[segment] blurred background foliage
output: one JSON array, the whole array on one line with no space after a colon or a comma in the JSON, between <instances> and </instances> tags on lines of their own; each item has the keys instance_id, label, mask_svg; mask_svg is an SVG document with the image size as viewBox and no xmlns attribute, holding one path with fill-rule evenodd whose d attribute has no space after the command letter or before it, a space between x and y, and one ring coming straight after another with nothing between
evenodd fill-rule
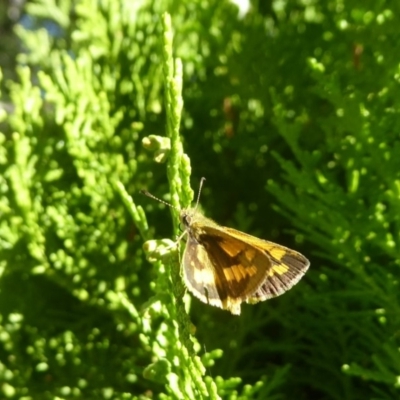
<instances>
[{"instance_id":1,"label":"blurred background foliage","mask_svg":"<svg viewBox=\"0 0 400 400\"><path fill-rule=\"evenodd\" d=\"M398 53L400 3L390 1L293 0L253 1L247 12L241 14L231 1L112 1L40 0L2 3L0 58L2 70L0 121L0 398L41 399L221 398L264 399L398 399L400 378L399 218L400 212L400 66ZM183 61L183 108L181 137L193 168L192 183L195 192L202 176L207 178L200 202L207 215L221 223L297 249L311 260L311 269L297 287L279 298L253 306L244 305L240 318L192 299L189 310L198 365L196 372L181 360L192 358L179 343L166 270L162 265L147 263L142 250L143 239L173 237L168 209L137 193L141 188L168 200L168 185L165 164L154 162L153 154L141 145L147 135L164 135L166 120L162 68L162 12L170 12L174 34L174 54ZM127 208L113 182L121 182L137 208L137 221Z\"/></svg>"}]
</instances>

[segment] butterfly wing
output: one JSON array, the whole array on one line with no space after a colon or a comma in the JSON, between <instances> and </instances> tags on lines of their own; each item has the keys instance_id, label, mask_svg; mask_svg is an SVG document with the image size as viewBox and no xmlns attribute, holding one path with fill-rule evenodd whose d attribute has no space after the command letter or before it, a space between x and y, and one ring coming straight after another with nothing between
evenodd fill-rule
<instances>
[{"instance_id":1,"label":"butterfly wing","mask_svg":"<svg viewBox=\"0 0 400 400\"><path fill-rule=\"evenodd\" d=\"M240 314L240 304L244 301L250 301L264 283L272 266L270 258L263 250L258 248L239 237L230 233L225 233L225 228L210 226L203 226L198 230L192 225L188 231L188 239L183 258L183 271L186 284L189 290L203 302L228 310L235 314Z\"/></svg>"},{"instance_id":2,"label":"butterfly wing","mask_svg":"<svg viewBox=\"0 0 400 400\"><path fill-rule=\"evenodd\" d=\"M254 303L278 296L282 294L298 283L309 267L310 263L308 259L298 252L272 242L266 241L230 228L225 228L230 235L234 237L245 237L247 241L264 253L270 259L270 266L265 280L261 286L253 294L250 298L245 301L250 303Z\"/></svg>"}]
</instances>

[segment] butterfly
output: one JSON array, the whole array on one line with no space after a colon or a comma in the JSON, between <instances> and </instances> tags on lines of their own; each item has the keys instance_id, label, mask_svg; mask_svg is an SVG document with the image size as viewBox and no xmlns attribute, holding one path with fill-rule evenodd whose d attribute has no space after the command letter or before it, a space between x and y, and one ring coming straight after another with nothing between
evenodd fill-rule
<instances>
[{"instance_id":1,"label":"butterfly","mask_svg":"<svg viewBox=\"0 0 400 400\"><path fill-rule=\"evenodd\" d=\"M197 211L198 199L195 208L180 209L180 220L184 230L182 236L187 236L186 244L182 260L182 275L186 286L191 293L203 302L229 311L235 315L240 315L241 304L245 302L253 304L281 295L299 282L311 264L306 257L296 251L275 243L261 239L231 228L221 226ZM146 191L142 191L143 194L161 201Z\"/></svg>"},{"instance_id":2,"label":"butterfly","mask_svg":"<svg viewBox=\"0 0 400 400\"><path fill-rule=\"evenodd\" d=\"M279 296L298 283L309 267L310 263L302 254L281 245L255 237L231 228L220 226L194 209L190 208L180 211L180 219L187 236L187 240L182 261L183 277L188 290L203 302L229 311L234 314L239 316L242 302L255 303Z\"/></svg>"}]
</instances>

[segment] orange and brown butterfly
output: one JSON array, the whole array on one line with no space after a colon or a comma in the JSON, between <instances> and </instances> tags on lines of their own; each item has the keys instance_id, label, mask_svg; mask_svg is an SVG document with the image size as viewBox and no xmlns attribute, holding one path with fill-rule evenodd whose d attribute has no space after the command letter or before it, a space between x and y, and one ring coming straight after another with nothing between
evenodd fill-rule
<instances>
[{"instance_id":1,"label":"orange and brown butterfly","mask_svg":"<svg viewBox=\"0 0 400 400\"><path fill-rule=\"evenodd\" d=\"M295 251L275 243L263 240L231 228L220 226L197 211L197 207L180 210L180 220L184 228L187 239L182 262L182 269L184 281L189 291L203 302L229 311L236 316L240 314L242 302L255 303L281 295L292 287L300 280L307 270L310 264L306 257ZM142 192L151 197L155 197L146 192Z\"/></svg>"}]
</instances>

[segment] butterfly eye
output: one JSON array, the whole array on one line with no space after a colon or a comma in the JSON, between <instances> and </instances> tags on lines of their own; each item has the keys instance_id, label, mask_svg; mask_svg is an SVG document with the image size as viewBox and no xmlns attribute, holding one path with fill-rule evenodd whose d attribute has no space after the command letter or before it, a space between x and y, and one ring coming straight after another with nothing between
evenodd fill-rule
<instances>
[{"instance_id":1,"label":"butterfly eye","mask_svg":"<svg viewBox=\"0 0 400 400\"><path fill-rule=\"evenodd\" d=\"M184 215L183 213L181 220L185 228L189 226L191 222L191 216L189 214L185 213Z\"/></svg>"}]
</instances>

